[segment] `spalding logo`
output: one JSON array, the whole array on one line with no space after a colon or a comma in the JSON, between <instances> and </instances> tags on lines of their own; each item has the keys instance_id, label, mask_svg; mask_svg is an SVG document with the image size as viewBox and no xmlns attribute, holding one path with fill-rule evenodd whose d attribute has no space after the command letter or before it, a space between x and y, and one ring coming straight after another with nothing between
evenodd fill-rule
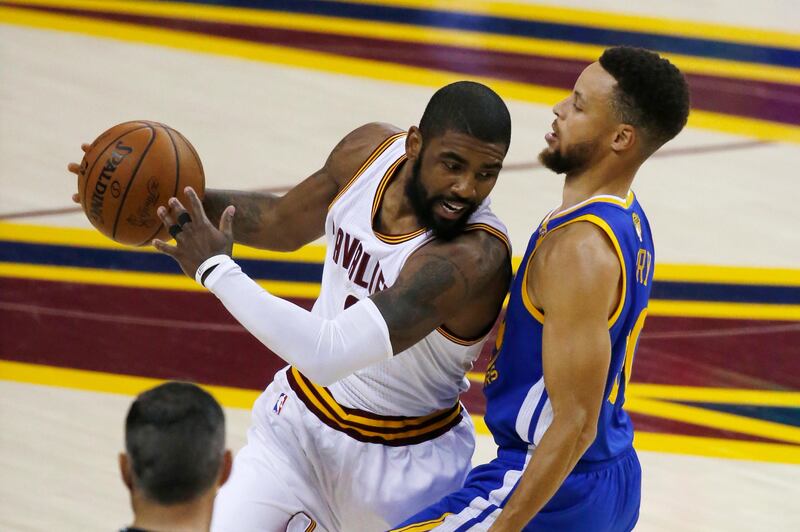
<instances>
[{"instance_id":1,"label":"spalding logo","mask_svg":"<svg viewBox=\"0 0 800 532\"><path fill-rule=\"evenodd\" d=\"M129 215L126 221L131 225L135 227L153 228L158 222L155 217L155 210L160 195L158 190L159 184L155 177L152 177L148 180L147 187L148 194L142 205L138 208L134 214Z\"/></svg>"},{"instance_id":2,"label":"spalding logo","mask_svg":"<svg viewBox=\"0 0 800 532\"><path fill-rule=\"evenodd\" d=\"M91 199L89 217L97 224L104 225L103 214L103 200L114 172L124 159L128 155L133 151L132 147L124 145L122 141L119 140L97 179Z\"/></svg>"}]
</instances>

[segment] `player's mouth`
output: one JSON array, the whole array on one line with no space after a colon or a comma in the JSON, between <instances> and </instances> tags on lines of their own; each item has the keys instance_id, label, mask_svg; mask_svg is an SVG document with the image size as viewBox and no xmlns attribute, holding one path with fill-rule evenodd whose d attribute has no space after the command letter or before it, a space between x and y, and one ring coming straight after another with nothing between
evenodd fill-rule
<instances>
[{"instance_id":1,"label":"player's mouth","mask_svg":"<svg viewBox=\"0 0 800 532\"><path fill-rule=\"evenodd\" d=\"M443 218L451 220L458 220L464 213L468 209L469 205L465 203L453 200L448 200L442 199L437 202L437 210L439 215Z\"/></svg>"},{"instance_id":2,"label":"player's mouth","mask_svg":"<svg viewBox=\"0 0 800 532\"><path fill-rule=\"evenodd\" d=\"M555 120L552 125L552 131L547 133L546 132L545 139L546 141L549 146L551 146L556 142L558 138L558 134L556 130L556 125Z\"/></svg>"}]
</instances>

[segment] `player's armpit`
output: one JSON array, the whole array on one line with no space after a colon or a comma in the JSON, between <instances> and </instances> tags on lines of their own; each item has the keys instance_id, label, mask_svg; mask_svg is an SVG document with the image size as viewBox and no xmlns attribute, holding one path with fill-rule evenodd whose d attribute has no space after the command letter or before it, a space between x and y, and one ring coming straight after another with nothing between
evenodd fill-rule
<instances>
[{"instance_id":1,"label":"player's armpit","mask_svg":"<svg viewBox=\"0 0 800 532\"><path fill-rule=\"evenodd\" d=\"M234 229L234 237L237 242L254 247L279 251L292 251L322 236L329 205L375 149L387 138L401 131L392 125L380 123L371 123L360 127L348 134L337 144L329 155L323 167L302 181L282 196L261 192L249 192L208 189L202 203L212 223L217 223L221 214L228 205L235 205L237 214Z\"/></svg>"},{"instance_id":2,"label":"player's armpit","mask_svg":"<svg viewBox=\"0 0 800 532\"><path fill-rule=\"evenodd\" d=\"M390 288L371 296L387 324L394 353L399 353L419 341L456 314L462 311L477 298L494 296L485 292L490 284L500 279L506 279L509 258L508 249L502 241L484 232L475 231L466 233L449 242L434 241L422 248L409 258L401 271L397 280Z\"/></svg>"}]
</instances>

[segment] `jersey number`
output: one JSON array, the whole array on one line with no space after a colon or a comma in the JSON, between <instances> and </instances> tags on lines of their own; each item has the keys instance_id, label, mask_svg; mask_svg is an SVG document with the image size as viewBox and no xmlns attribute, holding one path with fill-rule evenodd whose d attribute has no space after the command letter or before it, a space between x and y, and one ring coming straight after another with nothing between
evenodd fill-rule
<instances>
[{"instance_id":1,"label":"jersey number","mask_svg":"<svg viewBox=\"0 0 800 532\"><path fill-rule=\"evenodd\" d=\"M633 360L638 343L640 334L643 328L647 313L647 307L641 311L641 312L635 323L633 328L626 341L626 351L624 363L621 372L617 377L608 398L611 403L615 405L619 393L620 381L624 382L625 390L627 390L628 384L631 376Z\"/></svg>"},{"instance_id":2,"label":"jersey number","mask_svg":"<svg viewBox=\"0 0 800 532\"><path fill-rule=\"evenodd\" d=\"M652 261L652 254L648 251L644 249L640 249L637 255L636 274L637 282L645 286L648 285L651 269Z\"/></svg>"}]
</instances>

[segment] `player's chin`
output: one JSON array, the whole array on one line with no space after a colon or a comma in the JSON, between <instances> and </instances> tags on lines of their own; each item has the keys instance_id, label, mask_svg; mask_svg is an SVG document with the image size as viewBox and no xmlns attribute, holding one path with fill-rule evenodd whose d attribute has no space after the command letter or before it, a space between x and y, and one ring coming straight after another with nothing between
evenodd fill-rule
<instances>
[{"instance_id":1,"label":"player's chin","mask_svg":"<svg viewBox=\"0 0 800 532\"><path fill-rule=\"evenodd\" d=\"M553 162L560 158L560 152L556 149L552 147L546 147L539 153L538 158L539 162L547 168L551 168Z\"/></svg>"},{"instance_id":2,"label":"player's chin","mask_svg":"<svg viewBox=\"0 0 800 532\"><path fill-rule=\"evenodd\" d=\"M445 240L451 240L462 234L468 220L469 214L464 215L456 219L444 218L434 213L433 216L433 226L430 228L436 237Z\"/></svg>"}]
</instances>

